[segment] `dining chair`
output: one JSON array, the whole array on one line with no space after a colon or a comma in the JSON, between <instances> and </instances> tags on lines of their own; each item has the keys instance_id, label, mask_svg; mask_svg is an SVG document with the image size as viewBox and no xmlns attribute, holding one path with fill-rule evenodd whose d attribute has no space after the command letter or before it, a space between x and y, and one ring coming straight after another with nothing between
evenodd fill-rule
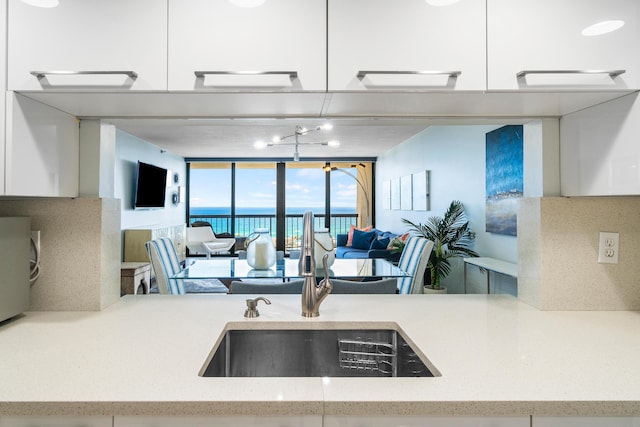
<instances>
[{"instance_id":1,"label":"dining chair","mask_svg":"<svg viewBox=\"0 0 640 427\"><path fill-rule=\"evenodd\" d=\"M434 243L434 242L420 236L410 236L407 240L398 264L400 269L411 275L407 277L398 278L398 289L400 294L414 294L423 293L423 289L424 275Z\"/></svg>"},{"instance_id":2,"label":"dining chair","mask_svg":"<svg viewBox=\"0 0 640 427\"><path fill-rule=\"evenodd\" d=\"M301 294L304 280L293 280L289 282L279 283L257 283L238 281L231 282L229 289L229 294Z\"/></svg>"},{"instance_id":3,"label":"dining chair","mask_svg":"<svg viewBox=\"0 0 640 427\"><path fill-rule=\"evenodd\" d=\"M385 279L370 281L354 281L339 279L331 279L331 283L333 287L331 294L394 294L398 293L398 282L396 278L388 278L390 279Z\"/></svg>"},{"instance_id":4,"label":"dining chair","mask_svg":"<svg viewBox=\"0 0 640 427\"><path fill-rule=\"evenodd\" d=\"M197 280L187 281L183 279L171 279L171 277L183 270L171 239L167 237L163 237L144 243L154 272L158 293L165 294L182 295L190 292L207 293L228 293L228 288L217 279L207 280Z\"/></svg>"},{"instance_id":5,"label":"dining chair","mask_svg":"<svg viewBox=\"0 0 640 427\"><path fill-rule=\"evenodd\" d=\"M186 227L186 245L189 250L190 254L205 253L208 260L211 256L211 254L223 253L230 252L235 244L235 238L219 238L215 236L211 227L209 226L204 226L200 227Z\"/></svg>"}]
</instances>

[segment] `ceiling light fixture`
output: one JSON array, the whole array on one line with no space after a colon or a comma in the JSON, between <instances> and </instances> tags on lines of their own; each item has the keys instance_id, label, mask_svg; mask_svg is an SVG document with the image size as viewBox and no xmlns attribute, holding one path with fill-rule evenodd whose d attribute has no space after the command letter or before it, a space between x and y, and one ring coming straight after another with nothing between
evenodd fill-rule
<instances>
[{"instance_id":1,"label":"ceiling light fixture","mask_svg":"<svg viewBox=\"0 0 640 427\"><path fill-rule=\"evenodd\" d=\"M370 203L368 187L366 184L366 175L363 169L366 169L366 165L362 163L352 164L351 163L350 168L355 168L357 175L354 174L348 170L335 167L331 166L330 162L326 162L324 166L322 167L323 171L329 173L335 171L343 173L349 176L356 181L357 184L361 189L365 199L365 204L366 216L365 220L367 225L371 224L370 211Z\"/></svg>"},{"instance_id":2,"label":"ceiling light fixture","mask_svg":"<svg viewBox=\"0 0 640 427\"><path fill-rule=\"evenodd\" d=\"M581 34L584 36L596 36L606 34L617 30L624 26L625 22L622 20L607 20L589 26L582 30Z\"/></svg>"},{"instance_id":3,"label":"ceiling light fixture","mask_svg":"<svg viewBox=\"0 0 640 427\"><path fill-rule=\"evenodd\" d=\"M337 147L341 144L335 140L319 142L312 142L300 141L300 137L312 132L332 129L332 125L328 123L327 124L310 129L297 125L293 134L282 136L274 136L271 142L257 141L254 144L254 148L261 149L268 147L286 145L294 145L294 150L293 161L299 161L299 145L322 145L332 147ZM293 137L293 141L288 141L286 140Z\"/></svg>"}]
</instances>

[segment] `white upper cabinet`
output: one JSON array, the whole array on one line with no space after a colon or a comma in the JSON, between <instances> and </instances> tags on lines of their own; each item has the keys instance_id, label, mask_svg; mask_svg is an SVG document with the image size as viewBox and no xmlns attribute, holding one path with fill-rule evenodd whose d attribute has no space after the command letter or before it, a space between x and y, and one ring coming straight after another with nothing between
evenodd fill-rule
<instances>
[{"instance_id":1,"label":"white upper cabinet","mask_svg":"<svg viewBox=\"0 0 640 427\"><path fill-rule=\"evenodd\" d=\"M329 91L356 90L380 91L461 90L484 90L486 86L485 0L464 0L445 6L433 6L434 0L328 0L328 55Z\"/></svg>"},{"instance_id":2,"label":"white upper cabinet","mask_svg":"<svg viewBox=\"0 0 640 427\"><path fill-rule=\"evenodd\" d=\"M640 133L640 98L637 92L619 98L615 100L563 116L560 121L560 150L561 196L603 196L640 195L640 145L637 140Z\"/></svg>"},{"instance_id":3,"label":"white upper cabinet","mask_svg":"<svg viewBox=\"0 0 640 427\"><path fill-rule=\"evenodd\" d=\"M77 197L79 181L79 142L78 123L75 117L21 95L9 92L7 96L6 133L5 195L15 196Z\"/></svg>"},{"instance_id":4,"label":"white upper cabinet","mask_svg":"<svg viewBox=\"0 0 640 427\"><path fill-rule=\"evenodd\" d=\"M0 195L4 195L5 179L5 121L4 119L5 115L6 85L6 29L6 0L0 0Z\"/></svg>"},{"instance_id":5,"label":"white upper cabinet","mask_svg":"<svg viewBox=\"0 0 640 427\"><path fill-rule=\"evenodd\" d=\"M636 0L487 0L488 44L488 90L497 90L626 90L640 88L640 56L637 51L640 38L640 2ZM583 35L583 30L591 28L591 32L603 29L607 25L619 25L623 21L624 25L616 30L598 35Z\"/></svg>"},{"instance_id":6,"label":"white upper cabinet","mask_svg":"<svg viewBox=\"0 0 640 427\"><path fill-rule=\"evenodd\" d=\"M167 0L60 0L58 7L48 8L32 6L20 0L9 0L8 49L8 90L100 90L119 91L142 90L166 90L167 52Z\"/></svg>"},{"instance_id":7,"label":"white upper cabinet","mask_svg":"<svg viewBox=\"0 0 640 427\"><path fill-rule=\"evenodd\" d=\"M326 0L267 0L263 2L242 0L169 0L169 91L264 91L271 92L304 91L326 91ZM242 7L249 3L260 4L254 7Z\"/></svg>"}]
</instances>

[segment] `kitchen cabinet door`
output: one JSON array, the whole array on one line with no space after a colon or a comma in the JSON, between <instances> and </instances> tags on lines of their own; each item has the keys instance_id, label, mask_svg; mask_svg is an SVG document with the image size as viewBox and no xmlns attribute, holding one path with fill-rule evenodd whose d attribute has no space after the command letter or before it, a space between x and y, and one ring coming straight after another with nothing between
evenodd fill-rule
<instances>
[{"instance_id":1,"label":"kitchen cabinet door","mask_svg":"<svg viewBox=\"0 0 640 427\"><path fill-rule=\"evenodd\" d=\"M0 118L3 118L0 122L0 195L4 195L5 183L5 119L4 121L5 113L6 87L6 12L7 0L0 0Z\"/></svg>"},{"instance_id":2,"label":"kitchen cabinet door","mask_svg":"<svg viewBox=\"0 0 640 427\"><path fill-rule=\"evenodd\" d=\"M446 6L432 6L432 1L418 0L328 0L328 58L329 90L338 91L368 91L391 90L395 91L438 90L484 90L486 86L485 35L485 2L481 0L465 0Z\"/></svg>"},{"instance_id":3,"label":"kitchen cabinet door","mask_svg":"<svg viewBox=\"0 0 640 427\"><path fill-rule=\"evenodd\" d=\"M71 426L76 427L112 427L113 422L111 416L79 417L45 416L38 417L24 416L18 416L4 417L0 416L0 427L67 427Z\"/></svg>"},{"instance_id":4,"label":"kitchen cabinet door","mask_svg":"<svg viewBox=\"0 0 640 427\"><path fill-rule=\"evenodd\" d=\"M79 164L79 136L78 123L75 117L15 93L7 92L5 183L5 195L12 196L78 197Z\"/></svg>"},{"instance_id":5,"label":"kitchen cabinet door","mask_svg":"<svg viewBox=\"0 0 640 427\"><path fill-rule=\"evenodd\" d=\"M270 92L293 91L326 91L326 9L325 0L269 0L256 7L241 7L242 1L214 0L169 0L169 90L188 91L265 91Z\"/></svg>"},{"instance_id":6,"label":"kitchen cabinet door","mask_svg":"<svg viewBox=\"0 0 640 427\"><path fill-rule=\"evenodd\" d=\"M61 90L108 90L112 91L151 90L166 90L167 41L167 0L108 0L64 0L56 7L50 8L36 7L19 0L9 0L8 49L8 90ZM61 71L89 73L80 75L55 73Z\"/></svg>"},{"instance_id":7,"label":"kitchen cabinet door","mask_svg":"<svg viewBox=\"0 0 640 427\"><path fill-rule=\"evenodd\" d=\"M640 56L637 52L637 43L640 38L640 3L636 0L527 0L523 1L503 0L487 0L488 90L592 90L613 89L628 90L640 87ZM617 30L599 35L582 35L583 30L598 23L617 20L624 21L624 25ZM625 71L618 75L617 71Z\"/></svg>"},{"instance_id":8,"label":"kitchen cabinet door","mask_svg":"<svg viewBox=\"0 0 640 427\"><path fill-rule=\"evenodd\" d=\"M640 97L635 93L564 116L560 119L560 147L561 195L570 197L577 196L619 196L640 195L640 145L637 140L640 133Z\"/></svg>"}]
</instances>

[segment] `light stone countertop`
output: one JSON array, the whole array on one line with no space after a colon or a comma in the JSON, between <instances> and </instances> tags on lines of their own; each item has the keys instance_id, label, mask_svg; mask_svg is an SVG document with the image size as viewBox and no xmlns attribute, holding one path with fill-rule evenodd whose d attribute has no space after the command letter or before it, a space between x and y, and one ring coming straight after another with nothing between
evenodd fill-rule
<instances>
[{"instance_id":1,"label":"light stone countertop","mask_svg":"<svg viewBox=\"0 0 640 427\"><path fill-rule=\"evenodd\" d=\"M143 295L123 297L120 302L101 312L29 312L19 319L0 324L0 415L321 415L536 415L640 415L640 312L542 312L505 295L330 295L322 304L320 317L308 320L300 315L300 295L269 295L272 305L259 304L260 318L243 319L246 295L197 295L177 296ZM197 374L228 321L252 327L287 326L323 327L322 322L384 322L397 324L443 375L435 378L201 378Z\"/></svg>"}]
</instances>

